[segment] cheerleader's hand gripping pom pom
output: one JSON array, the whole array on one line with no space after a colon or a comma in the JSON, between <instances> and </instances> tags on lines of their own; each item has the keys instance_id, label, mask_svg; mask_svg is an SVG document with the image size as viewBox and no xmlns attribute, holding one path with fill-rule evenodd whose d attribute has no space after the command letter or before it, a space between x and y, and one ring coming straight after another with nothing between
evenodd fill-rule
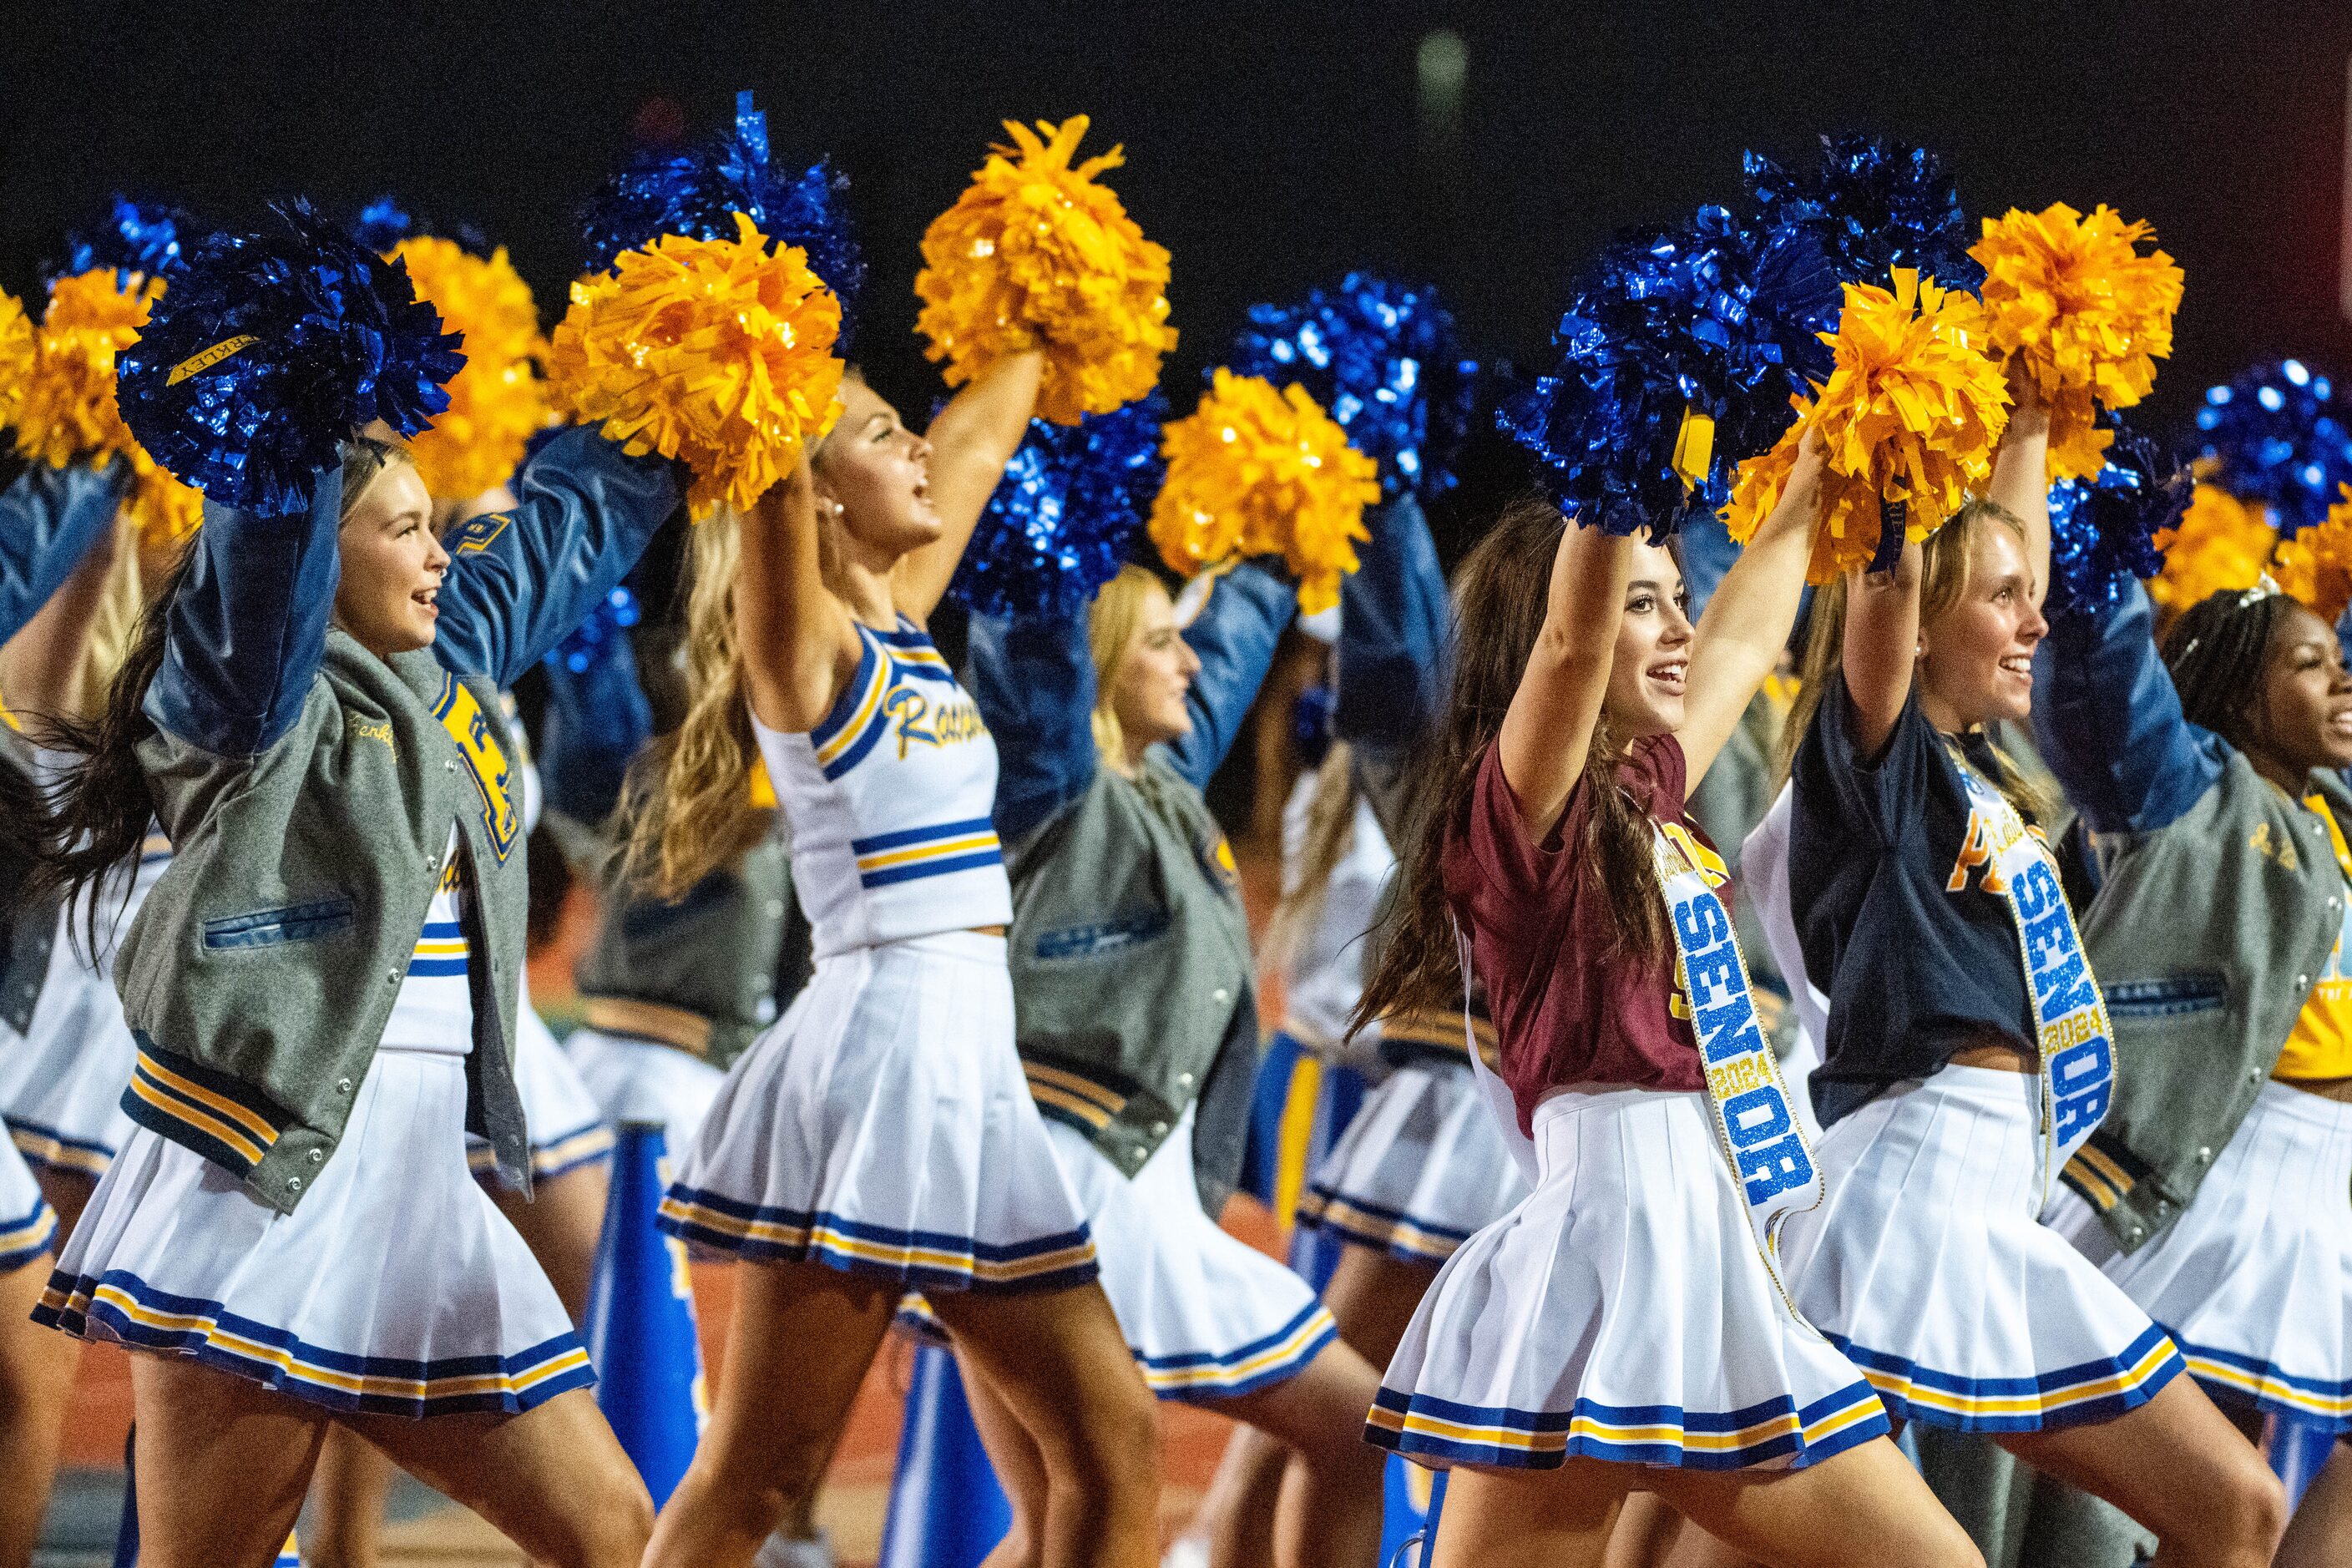
<instances>
[{"instance_id":1,"label":"cheerleader's hand gripping pom pom","mask_svg":"<svg viewBox=\"0 0 2352 1568\"><path fill-rule=\"evenodd\" d=\"M845 321L864 284L865 263L846 211L847 180L822 160L793 179L782 174L772 162L765 118L748 91L738 92L736 119L729 131L684 152L642 154L600 187L583 206L578 218L588 272L606 271L623 252L643 248L666 233L711 240L730 239L736 232L733 215L742 212L772 244L801 247L808 265L842 302Z\"/></svg>"},{"instance_id":2,"label":"cheerleader's hand gripping pom pom","mask_svg":"<svg viewBox=\"0 0 2352 1568\"><path fill-rule=\"evenodd\" d=\"M2217 592L2241 592L2257 585L2267 569L2279 537L2260 503L2243 503L2216 483L2196 482L2188 507L2173 528L2157 536L2152 543L2164 557L2163 568L2149 584L2150 596L2162 613L2177 615Z\"/></svg>"},{"instance_id":3,"label":"cheerleader's hand gripping pom pom","mask_svg":"<svg viewBox=\"0 0 2352 1568\"><path fill-rule=\"evenodd\" d=\"M1066 426L1087 413L1107 413L1143 395L1157 384L1162 358L1177 342L1168 318L1169 251L1147 239L1098 174L1125 162L1120 147L1073 166L1071 159L1090 121L1076 115L1057 126L1041 121L1036 130L1005 121L1014 144L996 147L955 204L932 222L922 239L923 268L914 284L922 305L917 326L951 387L975 380L1003 358L1042 349L1045 362L1037 415Z\"/></svg>"},{"instance_id":4,"label":"cheerleader's hand gripping pom pom","mask_svg":"<svg viewBox=\"0 0 2352 1568\"><path fill-rule=\"evenodd\" d=\"M550 377L556 402L635 452L686 460L694 474L688 498L692 517L702 521L722 501L745 510L795 465L804 443L822 436L840 415L843 363L834 352L841 323L840 303L795 247L771 247L747 216L737 214L733 237L711 241L671 235L617 257L613 272L573 284L571 308L552 336Z\"/></svg>"},{"instance_id":5,"label":"cheerleader's hand gripping pom pom","mask_svg":"<svg viewBox=\"0 0 2352 1568\"><path fill-rule=\"evenodd\" d=\"M1943 280L1947 287L1972 290L1982 275L1969 255L1971 234L1954 183L1934 154L1923 148L1906 148L1864 135L1822 136L1818 163L1810 176L1793 173L1752 150L1743 154L1744 179L1764 229L1792 228L1811 236L1826 256L1838 281L1876 283L1895 268L1907 268Z\"/></svg>"},{"instance_id":6,"label":"cheerleader's hand gripping pom pom","mask_svg":"<svg viewBox=\"0 0 2352 1568\"><path fill-rule=\"evenodd\" d=\"M2280 532L2290 535L2323 520L2344 482L2352 481L2352 438L2326 377L2311 373L2300 361L2289 359L2251 367L2228 383L2210 389L2197 419L2210 471L2200 474L2240 500L2269 507Z\"/></svg>"},{"instance_id":7,"label":"cheerleader's hand gripping pom pom","mask_svg":"<svg viewBox=\"0 0 2352 1568\"><path fill-rule=\"evenodd\" d=\"M504 483L520 465L530 436L546 423L551 410L538 364L549 355L530 288L514 270L503 247L479 258L450 239L421 236L400 241L392 256L405 266L416 293L460 339L466 364L446 385L449 404L411 443L410 453L427 489L436 497L466 499Z\"/></svg>"},{"instance_id":8,"label":"cheerleader's hand gripping pom pom","mask_svg":"<svg viewBox=\"0 0 2352 1568\"><path fill-rule=\"evenodd\" d=\"M1453 317L1439 302L1433 288L1406 286L1353 272L1333 292L1316 288L1297 305L1254 305L1227 364L1235 374L1259 376L1278 386L1295 383L1303 386L1345 431L1349 444L1379 463L1383 494L1391 498L1407 490L1424 499L1447 491L1455 481L1451 467L1467 434L1476 388L1477 364L1460 354Z\"/></svg>"},{"instance_id":9,"label":"cheerleader's hand gripping pom pom","mask_svg":"<svg viewBox=\"0 0 2352 1568\"><path fill-rule=\"evenodd\" d=\"M2136 246L2154 234L2147 222L2127 223L2103 205L2085 216L2062 203L2035 215L2013 209L2000 219L1984 219L1982 238L1970 253L1986 270L1981 294L1995 355L2011 360L2032 382L2050 414L2048 471L2050 479L2086 479L2100 472L2109 435L2095 423L2097 410L2118 411L2137 405L2153 387L2157 361L2171 353L2174 319L2183 294L2183 271L2160 249L2141 255Z\"/></svg>"},{"instance_id":10,"label":"cheerleader's hand gripping pom pom","mask_svg":"<svg viewBox=\"0 0 2352 1568\"><path fill-rule=\"evenodd\" d=\"M299 201L275 207L278 224L263 234L211 236L199 246L121 363L122 411L131 429L161 464L214 500L263 516L285 515L307 504L316 476L340 462L340 447L360 426L380 419L403 436L414 436L448 405L443 385L461 369L465 358L432 308L416 300L404 267L377 256Z\"/></svg>"},{"instance_id":11,"label":"cheerleader's hand gripping pom pom","mask_svg":"<svg viewBox=\"0 0 2352 1568\"><path fill-rule=\"evenodd\" d=\"M1746 543L1776 504L1790 478L1806 429L1819 428L1823 457L1821 516L1808 580L1822 584L1857 566L1891 567L1905 539L1923 540L1944 523L1990 477L1995 446L2008 420L2008 395L2000 368L1985 354L1982 310L1973 296L1940 288L1906 268L1895 271L1893 290L1849 283L1838 331L1831 342L1834 368L1814 400L1793 399L1799 417L1771 451L1741 463L1724 519L1734 540Z\"/></svg>"},{"instance_id":12,"label":"cheerleader's hand gripping pom pom","mask_svg":"<svg viewBox=\"0 0 2352 1568\"><path fill-rule=\"evenodd\" d=\"M2333 628L2352 605L2352 483L2341 486L2338 500L2319 523L2304 529L2278 545L2271 570L2281 589L2305 605Z\"/></svg>"},{"instance_id":13,"label":"cheerleader's hand gripping pom pom","mask_svg":"<svg viewBox=\"0 0 2352 1568\"><path fill-rule=\"evenodd\" d=\"M1034 419L991 498L949 588L950 595L978 613L1012 617L1040 614L1072 614L1127 562L1135 533L1144 526L1166 470L1159 449L1167 404L1158 393L1110 413L1084 416L1076 426Z\"/></svg>"},{"instance_id":14,"label":"cheerleader's hand gripping pom pom","mask_svg":"<svg viewBox=\"0 0 2352 1568\"><path fill-rule=\"evenodd\" d=\"M129 462L133 479L122 507L150 542L165 542L188 536L201 521L202 497L159 467L125 423L119 396L118 374L124 354L138 339L165 286L163 279L132 275L129 285L113 267L101 267L56 282L39 327L31 336L30 353L13 420L19 454L58 468L79 460L98 464L118 456Z\"/></svg>"},{"instance_id":15,"label":"cheerleader's hand gripping pom pom","mask_svg":"<svg viewBox=\"0 0 2352 1568\"><path fill-rule=\"evenodd\" d=\"M2131 580L2155 578L2165 567L2165 556L2155 542L2175 530L2190 496L2191 477L2151 439L2117 425L2105 465L2094 480L2063 479L2053 485L2049 500L2052 538L2051 577L2044 610L2052 617L2111 609Z\"/></svg>"},{"instance_id":16,"label":"cheerleader's hand gripping pom pom","mask_svg":"<svg viewBox=\"0 0 2352 1568\"><path fill-rule=\"evenodd\" d=\"M1187 575L1256 554L1279 553L1299 583L1299 608L1311 615L1338 602L1339 579L1359 566L1353 542L1369 538L1361 512L1381 499L1376 464L1347 444L1342 429L1297 384L1277 391L1270 383L1220 369L1193 415L1168 425L1161 444L1169 469L1150 514L1149 533L1170 568Z\"/></svg>"}]
</instances>

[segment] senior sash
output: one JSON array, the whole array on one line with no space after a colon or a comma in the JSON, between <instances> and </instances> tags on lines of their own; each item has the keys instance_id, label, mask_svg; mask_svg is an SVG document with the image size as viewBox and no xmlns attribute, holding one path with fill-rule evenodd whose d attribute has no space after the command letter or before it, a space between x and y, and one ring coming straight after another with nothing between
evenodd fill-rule
<instances>
[{"instance_id":1,"label":"senior sash","mask_svg":"<svg viewBox=\"0 0 2352 1568\"><path fill-rule=\"evenodd\" d=\"M2016 924L2033 1017L2041 1080L2040 1198L2045 1207L2058 1173L2105 1117L2113 1093L2114 1057L2108 1015L2050 854L2041 836L2028 828L2001 792L1954 756L1972 808L1968 835L1947 887L1949 892L1963 891L1973 873L1982 889L2004 899Z\"/></svg>"}]
</instances>

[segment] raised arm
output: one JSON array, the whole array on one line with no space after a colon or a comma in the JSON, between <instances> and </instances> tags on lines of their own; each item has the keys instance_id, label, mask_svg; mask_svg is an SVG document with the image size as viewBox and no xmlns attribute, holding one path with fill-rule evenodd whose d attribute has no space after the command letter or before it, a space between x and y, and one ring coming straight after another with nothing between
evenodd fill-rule
<instances>
[{"instance_id":1,"label":"raised arm","mask_svg":"<svg viewBox=\"0 0 2352 1568\"><path fill-rule=\"evenodd\" d=\"M642 688L634 652L625 636L608 637L584 670L573 670L560 656L544 660L550 696L538 768L546 788L548 805L574 821L593 826L604 822L618 803L629 761L652 735L651 706Z\"/></svg>"},{"instance_id":2,"label":"raised arm","mask_svg":"<svg viewBox=\"0 0 2352 1568\"><path fill-rule=\"evenodd\" d=\"M653 456L632 457L593 429L581 427L559 433L527 461L512 483L520 503L511 510L478 516L450 531L444 542L453 560L440 593L436 653L446 667L487 677L501 689L509 686L570 632L633 566L654 534L677 507L681 493L673 464Z\"/></svg>"},{"instance_id":3,"label":"raised arm","mask_svg":"<svg viewBox=\"0 0 2352 1568\"><path fill-rule=\"evenodd\" d=\"M892 592L898 609L919 624L926 623L947 589L979 519L1026 431L1036 404L1044 357L1034 350L1003 361L964 389L943 408L925 434L930 447L929 491L943 529L940 538L901 557L892 571Z\"/></svg>"},{"instance_id":4,"label":"raised arm","mask_svg":"<svg viewBox=\"0 0 2352 1568\"><path fill-rule=\"evenodd\" d=\"M2145 833L2165 826L2186 814L2220 777L2229 748L2218 736L2189 722L2153 638L2153 611L2144 588L2133 582L2111 608L2056 616L2034 659L2033 723L2040 751L2070 799L2094 833Z\"/></svg>"},{"instance_id":5,"label":"raised arm","mask_svg":"<svg viewBox=\"0 0 2352 1568\"><path fill-rule=\"evenodd\" d=\"M1845 689L1853 709L1853 735L1857 757L1873 760L1883 751L1908 701L1917 650L1923 551L1917 542L1906 542L1895 570L1882 574L1856 569L1847 576L1848 601L1841 661Z\"/></svg>"},{"instance_id":6,"label":"raised arm","mask_svg":"<svg viewBox=\"0 0 2352 1568\"><path fill-rule=\"evenodd\" d=\"M1816 522L1822 460L1817 433L1808 430L1779 502L1711 591L1695 633L1686 685L1685 721L1677 735L1687 763L1687 789L1695 789L1732 734L1785 648L1801 600Z\"/></svg>"},{"instance_id":7,"label":"raised arm","mask_svg":"<svg viewBox=\"0 0 2352 1568\"><path fill-rule=\"evenodd\" d=\"M1089 614L1084 607L1068 616L1044 614L1013 618L975 614L971 619L968 641L971 692L998 748L999 768L994 819L1001 839L1013 845L1087 790L1100 766L1090 721L1097 690L1089 647Z\"/></svg>"},{"instance_id":8,"label":"raised arm","mask_svg":"<svg viewBox=\"0 0 2352 1568\"><path fill-rule=\"evenodd\" d=\"M1272 666L1280 637L1297 611L1297 589L1288 578L1258 563L1244 562L1215 581L1207 601L1182 635L1202 665L1186 693L1192 728L1165 747L1169 760L1180 775L1202 789L1229 752Z\"/></svg>"},{"instance_id":9,"label":"raised arm","mask_svg":"<svg viewBox=\"0 0 2352 1568\"><path fill-rule=\"evenodd\" d=\"M267 521L207 500L184 578L168 613L164 657L145 695L142 710L160 729L193 747L223 757L256 757L280 740L299 715L320 667L339 578L337 542L342 481L340 467L318 477L307 511Z\"/></svg>"},{"instance_id":10,"label":"raised arm","mask_svg":"<svg viewBox=\"0 0 2352 1568\"><path fill-rule=\"evenodd\" d=\"M122 552L137 548L117 512L64 580L14 636L0 646L0 693L21 714L73 715L78 701L87 700L77 678L85 668L87 646L107 601Z\"/></svg>"},{"instance_id":11,"label":"raised arm","mask_svg":"<svg viewBox=\"0 0 2352 1568\"><path fill-rule=\"evenodd\" d=\"M2048 506L2049 483L2046 472L2049 416L2030 378L2014 374L2009 378L2013 407L1995 458L1986 498L2018 519L2023 528L2028 568L2032 578L2034 601L2038 607L2048 591L2050 572L2051 530Z\"/></svg>"},{"instance_id":12,"label":"raised arm","mask_svg":"<svg viewBox=\"0 0 2352 1568\"><path fill-rule=\"evenodd\" d=\"M823 583L814 486L804 452L793 472L770 489L740 520L740 561L736 574L733 601L747 698L755 718L772 730L805 734L820 724L858 667L863 649L847 612Z\"/></svg>"},{"instance_id":13,"label":"raised arm","mask_svg":"<svg viewBox=\"0 0 2352 1568\"><path fill-rule=\"evenodd\" d=\"M98 469L78 463L60 468L37 462L0 494L0 643L11 639L51 597L112 523L128 465L118 461Z\"/></svg>"},{"instance_id":14,"label":"raised arm","mask_svg":"<svg viewBox=\"0 0 2352 1568\"><path fill-rule=\"evenodd\" d=\"M1338 736L1362 751L1395 755L1422 739L1442 700L1443 663L1452 619L1445 582L1419 503L1408 493L1369 514L1371 540L1360 570L1342 580L1334 730Z\"/></svg>"},{"instance_id":15,"label":"raised arm","mask_svg":"<svg viewBox=\"0 0 2352 1568\"><path fill-rule=\"evenodd\" d=\"M1496 739L1500 763L1531 840L1540 843L1549 835L1584 769L1612 669L1614 647L1624 611L1635 554L1632 539L1566 523L1551 567L1546 616Z\"/></svg>"}]
</instances>

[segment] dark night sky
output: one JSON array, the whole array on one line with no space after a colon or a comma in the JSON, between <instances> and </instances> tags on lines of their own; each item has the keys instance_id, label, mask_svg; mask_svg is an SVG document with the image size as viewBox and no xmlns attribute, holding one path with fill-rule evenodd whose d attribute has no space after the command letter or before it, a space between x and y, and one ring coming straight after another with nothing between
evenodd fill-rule
<instances>
[{"instance_id":1,"label":"dark night sky","mask_svg":"<svg viewBox=\"0 0 2352 1568\"><path fill-rule=\"evenodd\" d=\"M2161 415L2179 418L2207 384L2256 354L2297 352L2325 369L2352 370L2352 337L2336 306L2345 84L2352 6L2337 4L2030 4L1713 6L1676 0L1587 5L1225 5L1146 7L936 5L403 5L267 3L110 6L27 3L0 37L0 283L22 292L66 226L89 221L110 188L175 198L217 222L247 221L268 196L300 192L338 211L386 189L446 224L467 218L509 245L552 321L576 256L568 214L629 143L631 119L648 98L674 99L697 134L723 120L738 85L757 88L782 159L833 153L850 173L871 267L863 353L880 386L918 407L936 390L910 331L917 237L955 195L1003 118L1093 114L1100 142L1125 141L1133 164L1112 178L1146 230L1175 253L1174 317L1185 338L1169 374L1180 407L1252 300L1286 297L1353 264L1433 277L1455 306L1473 350L1538 359L1569 275L1612 229L1735 196L1743 145L1798 155L1817 131L1855 128L1925 142L1948 157L1972 212L2061 199L2150 218L2189 279L2176 356L2158 385ZM1434 26L1454 27L1469 46L1461 132L1450 150L1430 145L1416 114L1415 48Z\"/></svg>"}]
</instances>

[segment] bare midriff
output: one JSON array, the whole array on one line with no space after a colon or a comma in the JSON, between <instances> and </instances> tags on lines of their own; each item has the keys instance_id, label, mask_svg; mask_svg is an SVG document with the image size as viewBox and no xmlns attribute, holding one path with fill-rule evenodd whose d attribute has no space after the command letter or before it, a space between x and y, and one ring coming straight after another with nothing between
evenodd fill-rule
<instances>
[{"instance_id":1,"label":"bare midriff","mask_svg":"<svg viewBox=\"0 0 2352 1568\"><path fill-rule=\"evenodd\" d=\"M2310 1079L2281 1078L2275 1080L2298 1090L2341 1102L2352 1102L2352 1078L2314 1079Z\"/></svg>"},{"instance_id":2,"label":"bare midriff","mask_svg":"<svg viewBox=\"0 0 2352 1568\"><path fill-rule=\"evenodd\" d=\"M1979 1043L1969 1045L1954 1052L1948 1059L1952 1065L2027 1074L2038 1071L2038 1063L2034 1053L1989 1032L1978 1037Z\"/></svg>"}]
</instances>

